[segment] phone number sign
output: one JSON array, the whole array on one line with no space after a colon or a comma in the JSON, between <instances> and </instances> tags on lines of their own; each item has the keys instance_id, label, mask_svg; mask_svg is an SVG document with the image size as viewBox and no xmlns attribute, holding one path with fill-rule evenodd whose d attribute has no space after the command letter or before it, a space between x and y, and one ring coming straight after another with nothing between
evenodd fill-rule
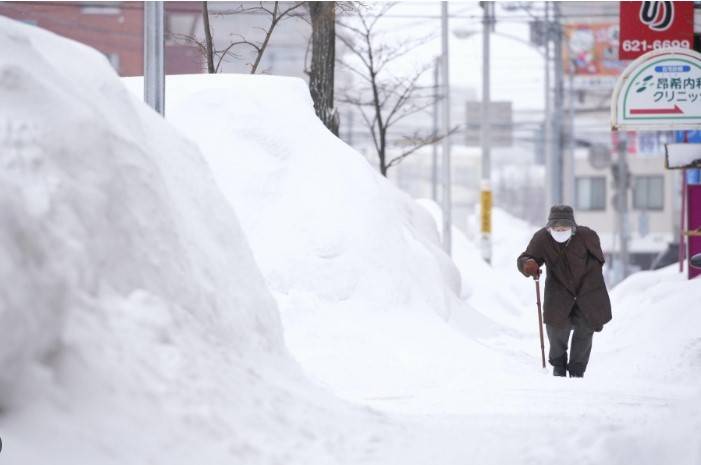
<instances>
[{"instance_id":1,"label":"phone number sign","mask_svg":"<svg viewBox=\"0 0 701 465\"><path fill-rule=\"evenodd\" d=\"M616 129L633 130L694 129L701 127L701 54L692 50L678 49L651 51L631 63L619 78L612 99L612 127Z\"/></svg>"},{"instance_id":2,"label":"phone number sign","mask_svg":"<svg viewBox=\"0 0 701 465\"><path fill-rule=\"evenodd\" d=\"M665 48L693 48L694 36L694 6L692 1L647 1L643 2L631 1L620 1L620 19L619 60L632 60L650 51Z\"/></svg>"}]
</instances>

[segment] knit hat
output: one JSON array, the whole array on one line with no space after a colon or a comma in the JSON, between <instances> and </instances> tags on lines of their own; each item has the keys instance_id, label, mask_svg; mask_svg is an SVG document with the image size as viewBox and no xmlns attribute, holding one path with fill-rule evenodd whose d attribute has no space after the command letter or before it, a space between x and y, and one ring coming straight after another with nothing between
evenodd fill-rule
<instances>
[{"instance_id":1,"label":"knit hat","mask_svg":"<svg viewBox=\"0 0 701 465\"><path fill-rule=\"evenodd\" d=\"M575 228L576 226L572 207L565 205L555 205L557 206L552 206L548 217L548 221L546 227L550 228L553 227L568 227Z\"/></svg>"}]
</instances>

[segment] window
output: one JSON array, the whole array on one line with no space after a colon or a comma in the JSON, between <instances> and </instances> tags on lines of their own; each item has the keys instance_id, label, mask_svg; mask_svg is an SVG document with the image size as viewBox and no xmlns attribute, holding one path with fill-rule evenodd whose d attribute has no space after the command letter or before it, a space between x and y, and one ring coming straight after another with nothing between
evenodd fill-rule
<instances>
[{"instance_id":1,"label":"window","mask_svg":"<svg viewBox=\"0 0 701 465\"><path fill-rule=\"evenodd\" d=\"M641 210L662 210L664 207L664 180L663 176L637 176L634 181L633 204L634 209Z\"/></svg>"},{"instance_id":2,"label":"window","mask_svg":"<svg viewBox=\"0 0 701 465\"><path fill-rule=\"evenodd\" d=\"M597 176L595 177L577 177L575 183L575 207L579 210L605 210L606 200L606 178L603 176Z\"/></svg>"},{"instance_id":3,"label":"window","mask_svg":"<svg viewBox=\"0 0 701 465\"><path fill-rule=\"evenodd\" d=\"M123 2L115 1L105 1L95 2L97 1L89 2L81 2L81 13L87 15L116 15L121 14L121 10L120 5Z\"/></svg>"}]
</instances>

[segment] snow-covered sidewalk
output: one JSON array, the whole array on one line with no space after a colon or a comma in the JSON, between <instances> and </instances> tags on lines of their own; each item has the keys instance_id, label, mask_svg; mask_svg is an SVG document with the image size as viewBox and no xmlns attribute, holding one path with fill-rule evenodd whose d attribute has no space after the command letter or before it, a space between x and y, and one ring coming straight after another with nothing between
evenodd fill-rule
<instances>
[{"instance_id":1,"label":"snow-covered sidewalk","mask_svg":"<svg viewBox=\"0 0 701 465\"><path fill-rule=\"evenodd\" d=\"M514 261L536 229L496 209L493 268L483 263L473 242L454 229L454 271L441 256L436 224L440 224L439 210L428 201L421 201L424 212L369 168L357 165L360 156L328 133L315 118L306 89L300 81L286 78L237 76L181 76L168 79L169 108L167 118L200 145L229 201L241 215L242 224L280 308L287 345L310 377L341 398L385 412L407 427L405 452L385 463L562 463L661 463L674 456L674 463L693 464L701 460L701 439L697 437L701 380L698 369L701 353L697 330L701 325L701 282L688 282L672 269L635 275L613 292L614 320L595 338L591 363L585 379L559 379L540 369L540 361L534 284L517 273Z\"/></svg>"}]
</instances>

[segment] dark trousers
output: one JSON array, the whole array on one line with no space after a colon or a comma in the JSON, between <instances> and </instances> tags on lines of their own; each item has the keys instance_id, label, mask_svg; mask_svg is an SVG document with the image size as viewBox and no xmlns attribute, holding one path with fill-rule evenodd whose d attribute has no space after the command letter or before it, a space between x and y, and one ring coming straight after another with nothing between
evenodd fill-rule
<instances>
[{"instance_id":1,"label":"dark trousers","mask_svg":"<svg viewBox=\"0 0 701 465\"><path fill-rule=\"evenodd\" d=\"M549 362L554 368L555 373L564 376L567 369L570 373L570 376L583 376L587 366L591 351L594 330L586 320L576 304L569 316L570 324L568 327L562 328L555 327L551 325L546 325L547 334L549 342ZM568 343L572 331L572 337L569 360L567 359Z\"/></svg>"}]
</instances>

